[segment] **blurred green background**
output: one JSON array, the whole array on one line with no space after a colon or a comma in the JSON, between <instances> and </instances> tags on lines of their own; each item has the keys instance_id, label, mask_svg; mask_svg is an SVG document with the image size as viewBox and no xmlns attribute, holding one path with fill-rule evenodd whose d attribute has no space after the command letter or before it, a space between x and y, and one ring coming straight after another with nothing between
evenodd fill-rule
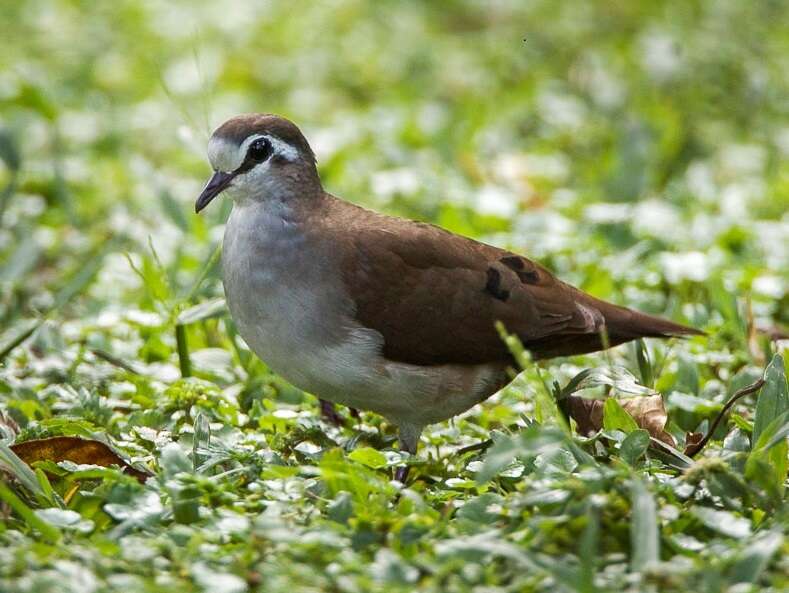
<instances>
[{"instance_id":1,"label":"blurred green background","mask_svg":"<svg viewBox=\"0 0 789 593\"><path fill-rule=\"evenodd\" d=\"M9 460L7 442L53 436L105 437L156 475L144 486L115 469L48 465L54 489L36 493L48 481L8 482L26 505L10 511L4 473L0 484L0 590L18 592L247 591L470 591L753 591L787 586L786 425L775 425L771 450L755 447L754 398L742 399L697 464L685 468L623 445L622 433L555 445L559 416L546 385L565 384L585 367L602 374L620 364L665 396L670 431L682 445L688 431L704 432L730 395L760 377L775 352L786 351L789 316L789 1L704 0L639 2L628 0L354 1L156 1L0 0L0 462ZM275 377L247 350L223 312L217 253L230 203L220 199L199 217L192 206L210 171L204 151L211 131L232 115L252 111L278 112L299 124L315 151L326 190L375 210L415 218L525 253L594 295L704 328L709 336L550 362L528 370L508 389L453 421L427 428L408 491L399 494L389 479L399 459L391 427L371 413L339 430L320 422L315 401ZM503 463L477 446L492 433L504 445ZM771 392L776 402L784 382L775 356ZM63 531L61 544L48 542L41 521Z\"/></svg>"}]
</instances>

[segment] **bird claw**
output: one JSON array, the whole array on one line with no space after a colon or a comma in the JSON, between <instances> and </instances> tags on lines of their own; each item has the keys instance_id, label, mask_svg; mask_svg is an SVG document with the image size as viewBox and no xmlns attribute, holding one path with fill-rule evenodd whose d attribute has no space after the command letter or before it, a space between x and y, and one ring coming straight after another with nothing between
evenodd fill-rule
<instances>
[{"instance_id":1,"label":"bird claw","mask_svg":"<svg viewBox=\"0 0 789 593\"><path fill-rule=\"evenodd\" d=\"M405 485L409 472L409 466L400 466L396 468L395 476L395 480L400 482Z\"/></svg>"}]
</instances>

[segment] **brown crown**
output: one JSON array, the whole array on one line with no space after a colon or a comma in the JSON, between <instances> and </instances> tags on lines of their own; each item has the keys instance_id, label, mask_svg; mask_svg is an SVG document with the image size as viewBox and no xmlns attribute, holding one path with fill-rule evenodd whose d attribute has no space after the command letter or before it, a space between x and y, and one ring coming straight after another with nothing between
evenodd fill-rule
<instances>
[{"instance_id":1,"label":"brown crown","mask_svg":"<svg viewBox=\"0 0 789 593\"><path fill-rule=\"evenodd\" d=\"M252 113L236 116L228 120L215 130L214 135L239 145L249 136L253 134L269 134L274 136L296 148L306 160L315 162L315 156L307 141L297 126L286 118L273 114Z\"/></svg>"}]
</instances>

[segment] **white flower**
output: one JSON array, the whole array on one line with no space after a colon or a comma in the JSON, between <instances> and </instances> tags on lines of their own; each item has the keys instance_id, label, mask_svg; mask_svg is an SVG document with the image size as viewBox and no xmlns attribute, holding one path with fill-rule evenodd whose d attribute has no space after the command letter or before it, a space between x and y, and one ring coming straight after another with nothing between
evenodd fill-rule
<instances>
[{"instance_id":1,"label":"white flower","mask_svg":"<svg viewBox=\"0 0 789 593\"><path fill-rule=\"evenodd\" d=\"M655 79L663 80L671 77L679 70L682 64L680 53L680 45L675 39L662 32L653 32L646 35L641 39L642 63L647 72Z\"/></svg>"},{"instance_id":2,"label":"white flower","mask_svg":"<svg viewBox=\"0 0 789 593\"><path fill-rule=\"evenodd\" d=\"M584 210L583 215L584 219L590 222L600 224L609 223L607 224L627 222L631 217L632 209L631 204L621 203L606 203L605 202L590 205Z\"/></svg>"},{"instance_id":3,"label":"white flower","mask_svg":"<svg viewBox=\"0 0 789 593\"><path fill-rule=\"evenodd\" d=\"M633 226L636 233L651 236L664 238L672 241L681 238L684 233L680 213L676 207L665 201L653 197L636 205L633 212Z\"/></svg>"},{"instance_id":4,"label":"white flower","mask_svg":"<svg viewBox=\"0 0 789 593\"><path fill-rule=\"evenodd\" d=\"M384 171L380 171L373 174L371 181L372 188L374 193L381 198L388 199L396 195L412 195L418 191L420 184L420 179L416 172L410 168L403 167Z\"/></svg>"},{"instance_id":5,"label":"white flower","mask_svg":"<svg viewBox=\"0 0 789 593\"><path fill-rule=\"evenodd\" d=\"M479 213L498 216L504 218L508 218L515 214L517 207L517 201L515 195L511 192L501 187L492 185L487 185L482 187L477 196L476 208Z\"/></svg>"},{"instance_id":6,"label":"white flower","mask_svg":"<svg viewBox=\"0 0 789 593\"><path fill-rule=\"evenodd\" d=\"M709 267L710 263L706 254L698 251L692 251L681 253L662 253L660 258L664 274L670 283L675 284L685 280L700 282L706 280L709 274Z\"/></svg>"},{"instance_id":7,"label":"white flower","mask_svg":"<svg viewBox=\"0 0 789 593\"><path fill-rule=\"evenodd\" d=\"M778 299L782 298L786 292L787 288L785 280L779 276L771 275L762 275L753 279L752 285L752 289L754 293L760 294L771 298Z\"/></svg>"}]
</instances>

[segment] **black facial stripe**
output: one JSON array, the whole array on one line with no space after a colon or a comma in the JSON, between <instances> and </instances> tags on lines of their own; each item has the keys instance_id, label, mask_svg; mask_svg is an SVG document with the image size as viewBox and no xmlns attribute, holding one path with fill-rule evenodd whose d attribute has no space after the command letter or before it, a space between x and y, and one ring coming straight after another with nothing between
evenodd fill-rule
<instances>
[{"instance_id":1,"label":"black facial stripe","mask_svg":"<svg viewBox=\"0 0 789 593\"><path fill-rule=\"evenodd\" d=\"M233 172L235 176L251 169L256 165L266 160L272 156L273 152L273 148L270 141L262 137L256 139L250 143L246 153L245 158L241 165Z\"/></svg>"},{"instance_id":2,"label":"black facial stripe","mask_svg":"<svg viewBox=\"0 0 789 593\"><path fill-rule=\"evenodd\" d=\"M259 164L258 161L251 159L247 156L240 166L233 172L234 176L245 172L253 168L257 164Z\"/></svg>"}]
</instances>

